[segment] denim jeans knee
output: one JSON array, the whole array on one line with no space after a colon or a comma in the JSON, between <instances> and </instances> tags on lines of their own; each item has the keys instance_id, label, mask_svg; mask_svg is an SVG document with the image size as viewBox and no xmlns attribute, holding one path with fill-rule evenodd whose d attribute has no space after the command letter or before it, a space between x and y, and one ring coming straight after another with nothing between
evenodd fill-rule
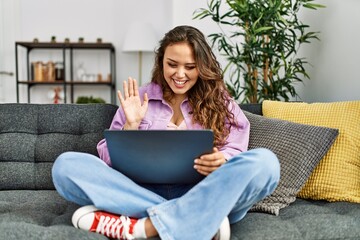
<instances>
[{"instance_id":1,"label":"denim jeans knee","mask_svg":"<svg viewBox=\"0 0 360 240\"><path fill-rule=\"evenodd\" d=\"M53 181L56 187L56 184L58 181L62 176L66 176L68 171L71 166L69 159L70 159L71 154L70 152L67 152L60 154L55 161L52 168L52 175Z\"/></svg>"},{"instance_id":2,"label":"denim jeans knee","mask_svg":"<svg viewBox=\"0 0 360 240\"><path fill-rule=\"evenodd\" d=\"M280 178L280 165L279 161L277 157L271 150L264 148L259 148L248 151L256 155L253 159L255 165L257 166L253 169L257 169L259 178L258 176L257 182L261 185L268 185L269 182L278 183Z\"/></svg>"}]
</instances>

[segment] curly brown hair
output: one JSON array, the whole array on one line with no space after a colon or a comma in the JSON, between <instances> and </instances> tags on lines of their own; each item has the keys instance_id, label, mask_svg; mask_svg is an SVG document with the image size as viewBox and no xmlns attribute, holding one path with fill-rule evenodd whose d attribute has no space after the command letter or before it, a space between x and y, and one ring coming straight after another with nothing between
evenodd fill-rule
<instances>
[{"instance_id":1,"label":"curly brown hair","mask_svg":"<svg viewBox=\"0 0 360 240\"><path fill-rule=\"evenodd\" d=\"M151 82L158 84L162 87L164 99L169 102L174 94L168 85L164 77L163 66L163 61L166 48L170 45L178 43L188 43L192 47L196 65L199 72L199 78L195 85L188 91L187 96L191 107L193 111L193 121L198 123L207 129L212 129L214 133L214 145L221 148L225 143L230 131L231 124L235 124L234 116L230 110L229 106L231 99L224 82L221 68L206 39L202 32L191 26L178 26L165 34L164 38L160 41L160 45L156 51L155 62L152 72L152 78Z\"/></svg>"}]
</instances>

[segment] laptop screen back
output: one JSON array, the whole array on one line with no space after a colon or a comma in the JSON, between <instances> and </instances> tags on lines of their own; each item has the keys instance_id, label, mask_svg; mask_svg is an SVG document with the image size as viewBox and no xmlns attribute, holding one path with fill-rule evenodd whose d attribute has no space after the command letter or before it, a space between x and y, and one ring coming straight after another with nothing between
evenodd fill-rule
<instances>
[{"instance_id":1,"label":"laptop screen back","mask_svg":"<svg viewBox=\"0 0 360 240\"><path fill-rule=\"evenodd\" d=\"M107 144L113 168L124 174L134 181L141 183L164 184L180 184L197 183L205 177L200 174L193 168L195 159L203 154L212 152L213 144L213 132L210 130L105 130L104 134Z\"/></svg>"}]
</instances>

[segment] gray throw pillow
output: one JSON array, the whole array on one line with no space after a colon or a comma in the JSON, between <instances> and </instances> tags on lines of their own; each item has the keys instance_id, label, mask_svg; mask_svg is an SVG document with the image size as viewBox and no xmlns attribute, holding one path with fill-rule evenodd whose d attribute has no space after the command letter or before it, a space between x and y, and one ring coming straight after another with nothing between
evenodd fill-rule
<instances>
[{"instance_id":1,"label":"gray throw pillow","mask_svg":"<svg viewBox=\"0 0 360 240\"><path fill-rule=\"evenodd\" d=\"M303 186L312 172L329 149L334 142L338 134L337 129L300 124L282 120L269 118L243 111L250 123L250 130L249 149L260 148L266 148L274 152L277 156L279 160L281 168L280 173L280 181L277 187L273 193L252 207L249 211L255 211L266 212L271 214L278 215L280 209L286 207L296 200L296 196Z\"/></svg>"}]
</instances>

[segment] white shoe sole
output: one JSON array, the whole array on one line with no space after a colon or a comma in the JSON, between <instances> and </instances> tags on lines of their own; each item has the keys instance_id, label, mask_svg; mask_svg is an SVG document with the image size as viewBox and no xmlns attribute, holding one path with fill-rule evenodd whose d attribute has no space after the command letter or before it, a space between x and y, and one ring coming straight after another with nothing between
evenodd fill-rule
<instances>
[{"instance_id":1,"label":"white shoe sole","mask_svg":"<svg viewBox=\"0 0 360 240\"><path fill-rule=\"evenodd\" d=\"M222 222L220 226L220 240L230 240L231 232L230 223L228 217L226 217Z\"/></svg>"},{"instance_id":2,"label":"white shoe sole","mask_svg":"<svg viewBox=\"0 0 360 240\"><path fill-rule=\"evenodd\" d=\"M72 224L73 224L75 228L79 228L79 224L78 223L79 221L83 216L88 214L100 210L95 207L96 206L91 205L87 205L80 208L75 211L72 217Z\"/></svg>"}]
</instances>

